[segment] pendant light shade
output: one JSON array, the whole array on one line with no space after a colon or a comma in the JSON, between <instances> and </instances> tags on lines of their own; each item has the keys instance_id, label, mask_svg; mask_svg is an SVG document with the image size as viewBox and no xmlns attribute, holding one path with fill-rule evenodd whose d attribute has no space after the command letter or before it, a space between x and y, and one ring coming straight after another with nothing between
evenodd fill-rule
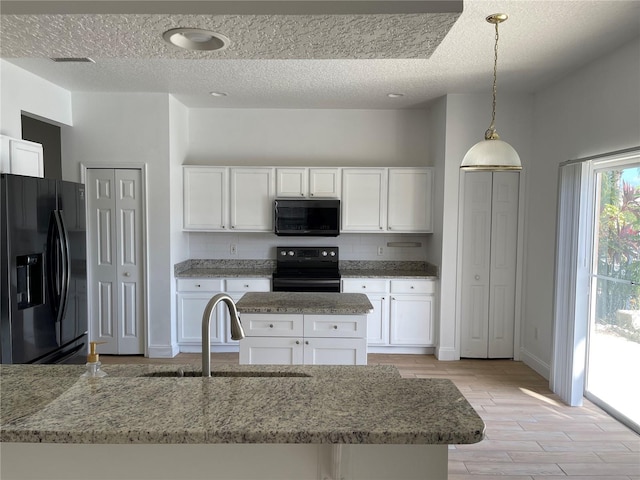
<instances>
[{"instance_id":1,"label":"pendant light shade","mask_svg":"<svg viewBox=\"0 0 640 480\"><path fill-rule=\"evenodd\" d=\"M520 158L515 149L509 144L499 139L489 139L478 142L468 151L464 157L460 168L464 170L485 170L490 171L513 170L522 170Z\"/></svg>"},{"instance_id":2,"label":"pendant light shade","mask_svg":"<svg viewBox=\"0 0 640 480\"><path fill-rule=\"evenodd\" d=\"M497 84L497 64L498 42L499 37L498 30L498 24L504 21L509 17L505 14L499 13L487 16L486 21L495 25L494 67L493 76L493 88L492 119L489 129L486 130L484 140L476 144L468 151L464 157L460 168L463 170L483 170L487 171L520 170L522 169L520 158L515 149L509 144L501 140L495 128Z\"/></svg>"}]
</instances>

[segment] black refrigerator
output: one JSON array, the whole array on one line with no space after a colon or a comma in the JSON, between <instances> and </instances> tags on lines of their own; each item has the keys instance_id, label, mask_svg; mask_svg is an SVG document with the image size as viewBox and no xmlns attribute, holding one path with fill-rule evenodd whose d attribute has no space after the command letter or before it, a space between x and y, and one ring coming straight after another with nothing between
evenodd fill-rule
<instances>
[{"instance_id":1,"label":"black refrigerator","mask_svg":"<svg viewBox=\"0 0 640 480\"><path fill-rule=\"evenodd\" d=\"M0 256L1 260L0 339L1 363L84 363L87 350L88 308L87 300L85 190L82 184L42 178L4 174L0 175Z\"/></svg>"}]
</instances>

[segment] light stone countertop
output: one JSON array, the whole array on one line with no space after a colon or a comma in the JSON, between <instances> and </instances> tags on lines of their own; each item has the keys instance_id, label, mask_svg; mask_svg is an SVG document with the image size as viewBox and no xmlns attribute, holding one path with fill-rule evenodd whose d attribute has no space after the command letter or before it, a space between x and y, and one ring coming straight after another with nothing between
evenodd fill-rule
<instances>
[{"instance_id":1,"label":"light stone countertop","mask_svg":"<svg viewBox=\"0 0 640 480\"><path fill-rule=\"evenodd\" d=\"M365 294L351 293L326 293L304 292L247 292L235 303L239 313L269 313L292 314L319 314L342 315L364 315L373 311L373 306Z\"/></svg>"},{"instance_id":2,"label":"light stone countertop","mask_svg":"<svg viewBox=\"0 0 640 480\"><path fill-rule=\"evenodd\" d=\"M192 259L174 265L174 273L176 278L252 278L257 277L270 278L275 269L275 261L267 260L222 260ZM439 268L426 262L400 261L340 261L340 268L341 278L381 278L414 279L425 279L438 280Z\"/></svg>"},{"instance_id":3,"label":"light stone countertop","mask_svg":"<svg viewBox=\"0 0 640 480\"><path fill-rule=\"evenodd\" d=\"M0 369L2 394L0 416L1 442L20 442L143 444L277 443L334 444L454 444L475 443L483 439L485 424L452 382L446 379L402 379L391 366L294 366L214 365L211 378L192 377L176 378L143 376L184 369L187 373L193 366L163 365L107 365L103 367L110 376L92 379L80 378L84 366L2 365ZM299 375L286 377L246 375Z\"/></svg>"}]
</instances>

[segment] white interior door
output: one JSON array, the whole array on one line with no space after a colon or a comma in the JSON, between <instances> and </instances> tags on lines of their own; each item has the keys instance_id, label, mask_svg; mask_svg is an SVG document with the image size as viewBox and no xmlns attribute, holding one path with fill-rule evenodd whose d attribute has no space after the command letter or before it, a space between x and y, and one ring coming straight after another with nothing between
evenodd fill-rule
<instances>
[{"instance_id":1,"label":"white interior door","mask_svg":"<svg viewBox=\"0 0 640 480\"><path fill-rule=\"evenodd\" d=\"M512 358L514 353L515 299L518 217L519 176L518 172L474 172L465 174L464 183L461 286L461 356L475 358Z\"/></svg>"},{"instance_id":2,"label":"white interior door","mask_svg":"<svg viewBox=\"0 0 640 480\"><path fill-rule=\"evenodd\" d=\"M488 353L489 311L488 305L489 292L491 226L492 177L491 172L464 173L464 191L462 239L461 312L461 357L486 358Z\"/></svg>"},{"instance_id":3,"label":"white interior door","mask_svg":"<svg viewBox=\"0 0 640 480\"><path fill-rule=\"evenodd\" d=\"M100 353L115 354L144 354L144 306L145 290L143 270L143 232L142 177L140 169L87 169L88 225L90 245L91 278L90 335L92 341L106 342L99 349Z\"/></svg>"}]
</instances>

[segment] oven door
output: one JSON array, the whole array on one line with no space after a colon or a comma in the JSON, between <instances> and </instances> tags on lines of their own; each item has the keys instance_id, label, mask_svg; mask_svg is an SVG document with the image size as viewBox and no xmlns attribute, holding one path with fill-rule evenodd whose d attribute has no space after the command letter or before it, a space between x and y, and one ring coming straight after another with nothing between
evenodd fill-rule
<instances>
[{"instance_id":1,"label":"oven door","mask_svg":"<svg viewBox=\"0 0 640 480\"><path fill-rule=\"evenodd\" d=\"M340 278L310 278L288 277L278 277L274 276L272 282L272 290L275 292L340 292Z\"/></svg>"}]
</instances>

